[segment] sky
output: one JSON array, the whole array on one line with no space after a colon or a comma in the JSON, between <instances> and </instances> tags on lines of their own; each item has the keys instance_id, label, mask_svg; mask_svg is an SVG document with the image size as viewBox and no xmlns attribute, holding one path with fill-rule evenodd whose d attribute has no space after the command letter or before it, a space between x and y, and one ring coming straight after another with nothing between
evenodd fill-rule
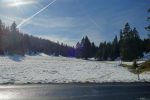
<instances>
[{"instance_id":1,"label":"sky","mask_svg":"<svg viewBox=\"0 0 150 100\"><path fill-rule=\"evenodd\" d=\"M82 37L87 35L89 37L90 41L95 42L96 45L99 45L100 42L107 41L111 41L115 36L115 35L119 36L120 29L122 29L127 22L129 23L132 28L136 27L138 31L141 38L143 38L147 37L147 33L149 33L143 28L148 25L148 23L146 19L149 15L147 12L148 8L150 8L150 0L0 0L0 19L7 25L11 25L14 21L18 24L17 28L21 31L28 34L47 39L57 42L57 41L62 42L69 45L73 46L77 45L75 44L82 39Z\"/></svg>"}]
</instances>

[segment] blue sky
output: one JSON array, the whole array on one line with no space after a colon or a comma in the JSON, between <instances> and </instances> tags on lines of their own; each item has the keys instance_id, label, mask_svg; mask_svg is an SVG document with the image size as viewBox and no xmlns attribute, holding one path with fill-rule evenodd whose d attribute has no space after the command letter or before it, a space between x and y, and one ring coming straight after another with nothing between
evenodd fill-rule
<instances>
[{"instance_id":1,"label":"blue sky","mask_svg":"<svg viewBox=\"0 0 150 100\"><path fill-rule=\"evenodd\" d=\"M18 25L22 23L18 28L19 28L19 30L32 35L45 38L54 41L58 41L66 43L70 45L74 45L79 41L80 41L83 36L87 35L90 39L90 40L95 42L98 46L100 42L107 40L105 41L110 41L116 36L114 35L119 35L119 31L123 28L125 23L128 22L131 26L132 27L136 27L139 33L142 38L146 37L148 32L143 28L149 23L146 20L147 16L149 16L147 12L146 12L149 7L150 9L150 0L0 0L0 17L6 25L10 25L14 20Z\"/></svg>"}]
</instances>

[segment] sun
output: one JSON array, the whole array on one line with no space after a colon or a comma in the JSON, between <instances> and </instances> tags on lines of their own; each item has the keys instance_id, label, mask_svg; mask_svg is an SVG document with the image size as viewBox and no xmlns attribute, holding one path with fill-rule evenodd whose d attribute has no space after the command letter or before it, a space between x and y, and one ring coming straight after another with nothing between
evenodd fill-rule
<instances>
[{"instance_id":1,"label":"sun","mask_svg":"<svg viewBox=\"0 0 150 100\"><path fill-rule=\"evenodd\" d=\"M11 6L17 6L15 7L22 5L23 3L23 1L21 0L13 0Z\"/></svg>"},{"instance_id":2,"label":"sun","mask_svg":"<svg viewBox=\"0 0 150 100\"><path fill-rule=\"evenodd\" d=\"M12 7L18 7L24 5L32 4L33 2L33 0L28 1L30 0L11 0L11 2L9 2L9 6Z\"/></svg>"}]
</instances>

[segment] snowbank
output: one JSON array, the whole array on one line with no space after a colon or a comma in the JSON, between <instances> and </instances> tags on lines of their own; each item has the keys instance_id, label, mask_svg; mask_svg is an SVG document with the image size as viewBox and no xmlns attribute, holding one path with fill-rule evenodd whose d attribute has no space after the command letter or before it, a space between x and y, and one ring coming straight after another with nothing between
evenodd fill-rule
<instances>
[{"instance_id":1,"label":"snowbank","mask_svg":"<svg viewBox=\"0 0 150 100\"><path fill-rule=\"evenodd\" d=\"M43 54L39 54L41 55L31 56L27 55L23 57L19 56L6 56L0 57L0 83L59 83L80 82L94 82L98 83L103 82L133 82L138 81L137 79L137 75L131 73L125 68L119 66L120 62L121 61L116 61L112 62L108 61L103 62L97 61L88 61L74 58L58 57L50 56ZM150 73L144 73L140 75L142 82L143 80L150 81Z\"/></svg>"}]
</instances>

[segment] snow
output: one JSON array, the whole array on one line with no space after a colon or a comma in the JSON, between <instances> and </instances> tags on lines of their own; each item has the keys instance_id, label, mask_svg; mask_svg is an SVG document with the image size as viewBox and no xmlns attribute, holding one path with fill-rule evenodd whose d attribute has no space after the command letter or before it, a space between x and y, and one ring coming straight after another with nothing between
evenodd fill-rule
<instances>
[{"instance_id":1,"label":"snow","mask_svg":"<svg viewBox=\"0 0 150 100\"><path fill-rule=\"evenodd\" d=\"M60 83L79 82L83 82L81 83L88 82L94 82L98 83L105 82L133 82L138 81L137 76L137 75L132 73L128 71L129 70L120 66L119 67L120 61L97 61L85 60L73 58L69 58L58 56L60 57L49 56L45 54L37 54L39 55L31 56L27 55L23 57L18 55L12 56L0 56L0 83L13 83L17 84L28 83ZM141 81L150 81L150 73L146 72L148 73L143 73L140 75L141 79ZM131 62L127 62L125 63L129 63Z\"/></svg>"},{"instance_id":2,"label":"snow","mask_svg":"<svg viewBox=\"0 0 150 100\"><path fill-rule=\"evenodd\" d=\"M150 51L149 53L145 53L142 55L144 55L142 59L143 60L149 60L150 58Z\"/></svg>"}]
</instances>

